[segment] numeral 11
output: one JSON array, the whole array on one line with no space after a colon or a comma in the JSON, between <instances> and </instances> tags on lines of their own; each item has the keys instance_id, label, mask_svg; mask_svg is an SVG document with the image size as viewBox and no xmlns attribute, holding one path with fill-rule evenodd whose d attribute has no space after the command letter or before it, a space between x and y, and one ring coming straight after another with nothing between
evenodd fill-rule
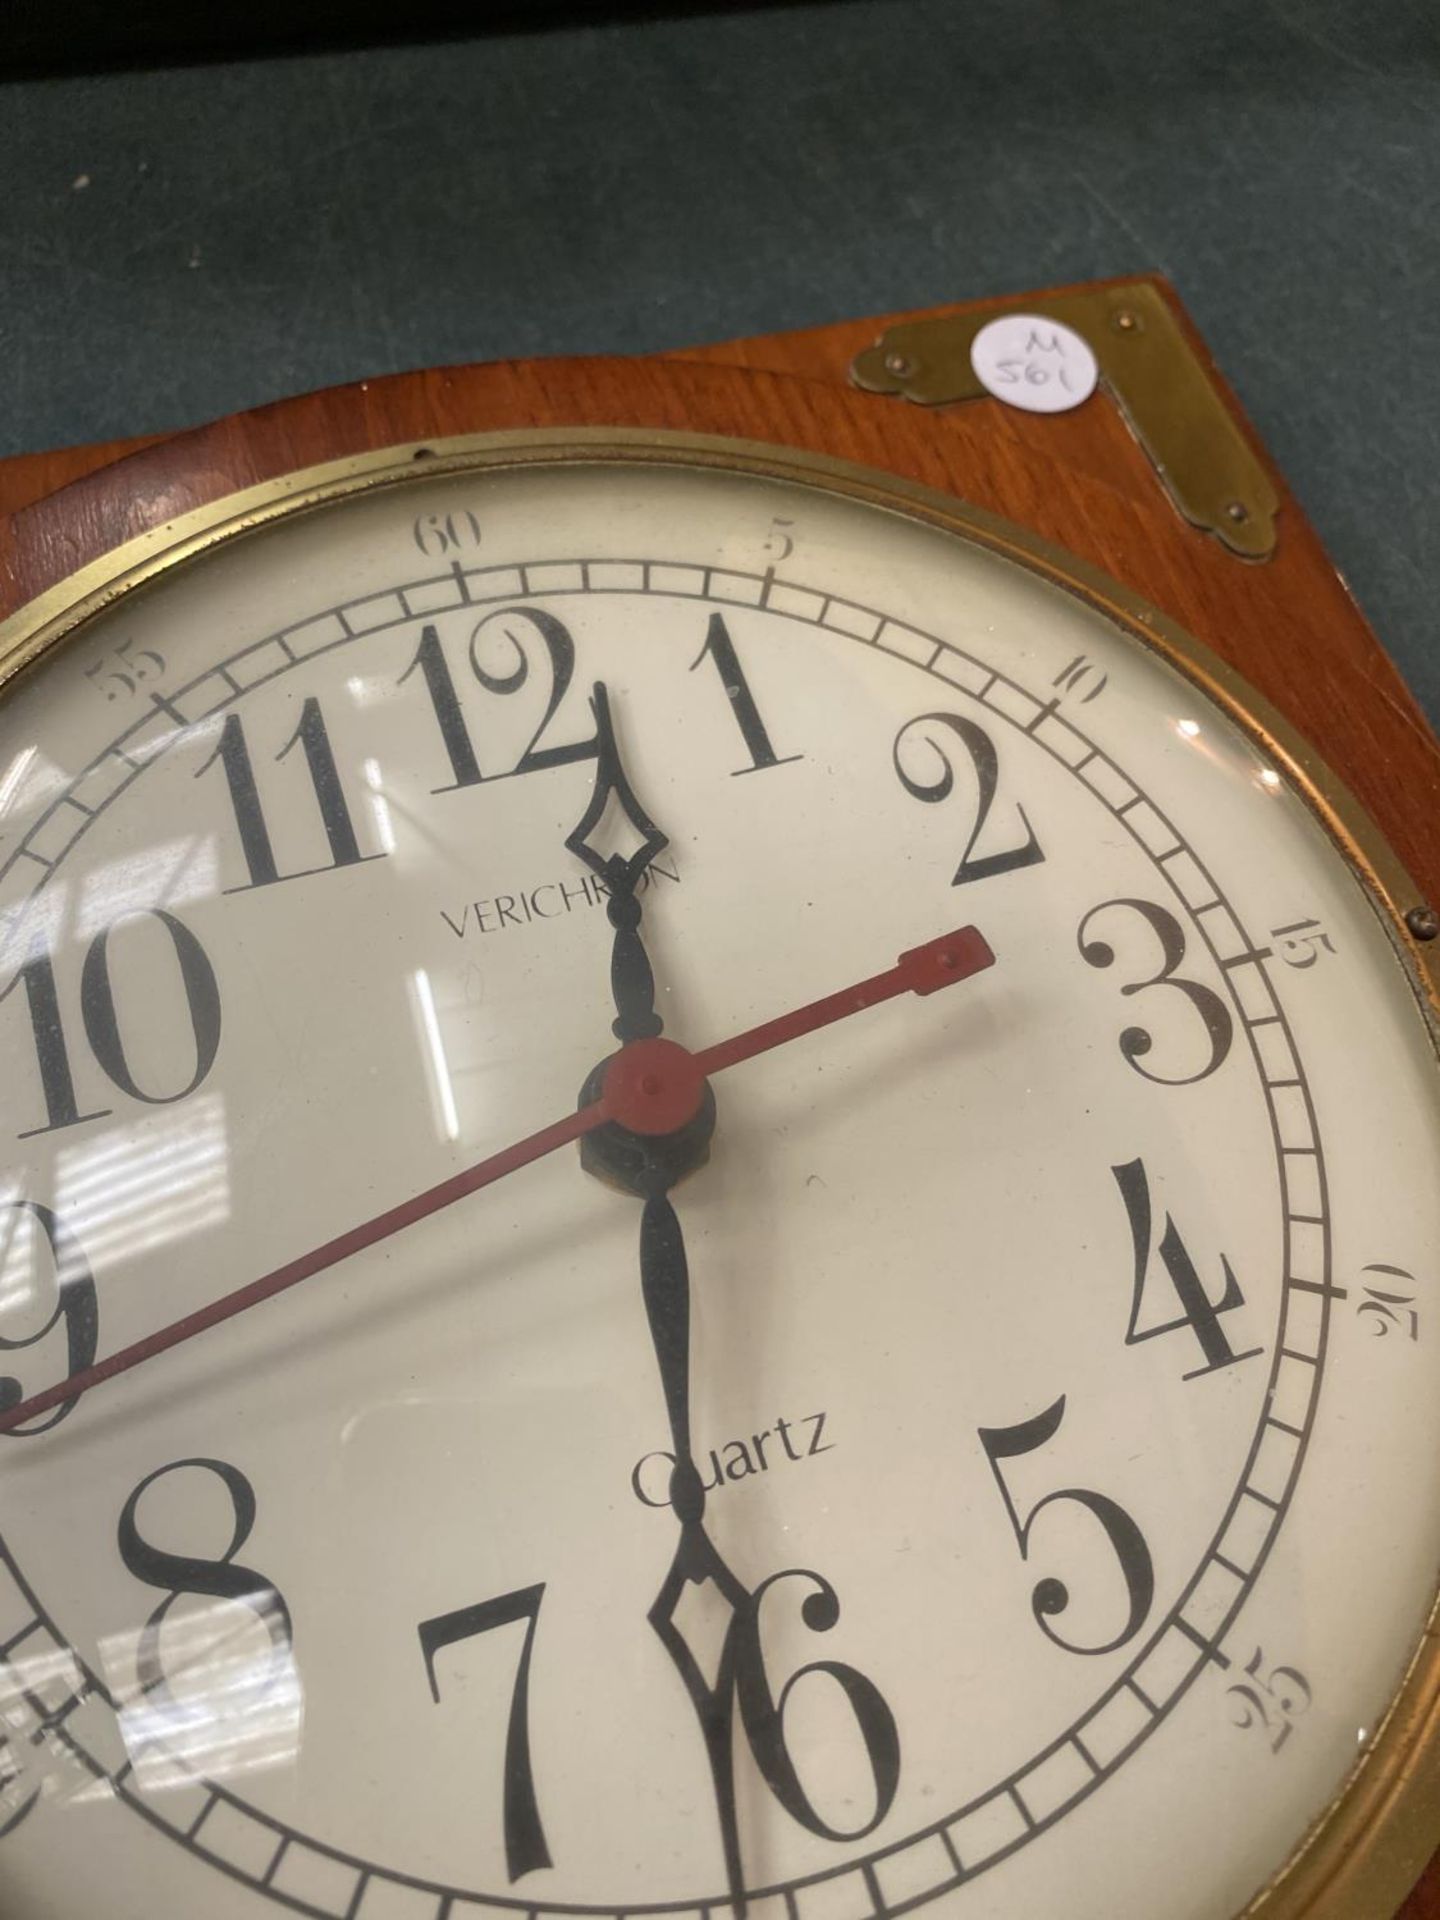
<instances>
[{"instance_id":1,"label":"numeral 11","mask_svg":"<svg viewBox=\"0 0 1440 1920\"><path fill-rule=\"evenodd\" d=\"M226 891L241 891L364 862L384 855L361 853L318 700L313 695L305 700L296 730L274 758L283 760L297 743L302 748L331 857L329 866L306 869L297 874L282 874L278 868L241 719L235 712L227 715L216 749L195 773L197 778L218 760L225 775L250 878L246 886Z\"/></svg>"}]
</instances>

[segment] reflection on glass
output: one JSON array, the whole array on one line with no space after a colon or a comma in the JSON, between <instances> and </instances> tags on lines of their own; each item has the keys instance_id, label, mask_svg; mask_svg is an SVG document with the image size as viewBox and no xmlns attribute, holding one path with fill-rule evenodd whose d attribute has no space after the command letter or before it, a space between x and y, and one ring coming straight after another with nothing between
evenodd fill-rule
<instances>
[{"instance_id":1,"label":"reflection on glass","mask_svg":"<svg viewBox=\"0 0 1440 1920\"><path fill-rule=\"evenodd\" d=\"M224 1222L230 1215L228 1139L223 1095L208 1093L190 1097L180 1112L157 1115L107 1130L57 1153L55 1165L55 1206L84 1246L92 1269L101 1269Z\"/></svg>"},{"instance_id":2,"label":"reflection on glass","mask_svg":"<svg viewBox=\"0 0 1440 1920\"><path fill-rule=\"evenodd\" d=\"M41 1795L50 1804L76 1804L110 1797L111 1785L88 1769L58 1735L86 1698L89 1685L70 1649L53 1643L29 1654L14 1648L0 1667L0 1835L21 1822Z\"/></svg>"},{"instance_id":3,"label":"reflection on glass","mask_svg":"<svg viewBox=\"0 0 1440 1920\"><path fill-rule=\"evenodd\" d=\"M0 775L0 821L13 813L23 815L35 813L68 783L68 776L42 753L37 746L32 745L19 752Z\"/></svg>"},{"instance_id":4,"label":"reflection on glass","mask_svg":"<svg viewBox=\"0 0 1440 1920\"><path fill-rule=\"evenodd\" d=\"M0 819L9 811L30 768L37 756L38 748L32 745L18 753L0 778Z\"/></svg>"},{"instance_id":5,"label":"reflection on glass","mask_svg":"<svg viewBox=\"0 0 1440 1920\"><path fill-rule=\"evenodd\" d=\"M269 1592L254 1604L223 1600L197 1606L192 1595L166 1610L151 1652L156 1665L146 1684L139 1676L145 1661L146 1629L105 1637L100 1646L102 1666L119 1707L119 1729L140 1787L153 1790L185 1787L198 1775L223 1780L289 1763L299 1750L304 1694L288 1638L276 1640L267 1629L265 1608L279 1609L278 1597Z\"/></svg>"},{"instance_id":6,"label":"reflection on glass","mask_svg":"<svg viewBox=\"0 0 1440 1920\"><path fill-rule=\"evenodd\" d=\"M9 986L13 977L37 952L54 951L59 944L66 923L69 895L67 884L61 880L11 904L0 911L0 988Z\"/></svg>"},{"instance_id":7,"label":"reflection on glass","mask_svg":"<svg viewBox=\"0 0 1440 1920\"><path fill-rule=\"evenodd\" d=\"M453 1140L458 1138L459 1129L450 1071L441 1036L431 984L426 969L416 969L412 977L412 993L426 1058L428 1078L437 1122L442 1138Z\"/></svg>"},{"instance_id":8,"label":"reflection on glass","mask_svg":"<svg viewBox=\"0 0 1440 1920\"><path fill-rule=\"evenodd\" d=\"M214 835L170 841L101 866L85 877L78 904L76 934L83 941L102 931L125 915L158 907L171 908L193 899L215 894L219 888L218 854Z\"/></svg>"},{"instance_id":9,"label":"reflection on glass","mask_svg":"<svg viewBox=\"0 0 1440 1920\"><path fill-rule=\"evenodd\" d=\"M382 775L378 761L372 757L364 759L363 766L364 778L370 791L369 798L376 831L376 836L381 852L392 854L395 850L395 840L389 806L384 796Z\"/></svg>"}]
</instances>

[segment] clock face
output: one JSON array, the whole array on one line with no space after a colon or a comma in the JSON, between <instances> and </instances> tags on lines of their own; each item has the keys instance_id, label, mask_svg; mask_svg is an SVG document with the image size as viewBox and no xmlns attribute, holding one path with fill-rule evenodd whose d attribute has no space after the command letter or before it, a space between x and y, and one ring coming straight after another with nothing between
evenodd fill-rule
<instances>
[{"instance_id":1,"label":"clock face","mask_svg":"<svg viewBox=\"0 0 1440 1920\"><path fill-rule=\"evenodd\" d=\"M16 1920L303 1913L359 1920L660 1911L858 1920L931 1904L958 1915L1227 1920L1274 1878L1372 1744L1429 1617L1440 1545L1440 1086L1431 1036L1380 914L1279 767L1170 664L1098 609L988 544L820 477L591 449L585 461L474 464L273 520L122 600L22 677L0 704L0 1339L10 1408L273 1274L274 1291L0 1435L0 1907ZM576 1112L590 1115L462 1197L441 1184ZM777 1017L743 1058L706 1051ZM882 975L809 1021L780 1017ZM596 1070L624 1043L631 1091Z\"/></svg>"}]
</instances>

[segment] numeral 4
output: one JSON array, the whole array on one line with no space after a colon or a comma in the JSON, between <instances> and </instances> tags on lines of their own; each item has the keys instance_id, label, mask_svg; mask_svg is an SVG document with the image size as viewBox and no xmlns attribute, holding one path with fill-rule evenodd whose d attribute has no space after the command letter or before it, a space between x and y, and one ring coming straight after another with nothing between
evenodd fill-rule
<instances>
[{"instance_id":1,"label":"numeral 4","mask_svg":"<svg viewBox=\"0 0 1440 1920\"><path fill-rule=\"evenodd\" d=\"M1112 1168L1130 1224L1134 1250L1134 1283L1125 1344L1136 1344L1187 1328L1194 1334L1205 1362L1182 1375L1187 1381L1262 1353L1259 1347L1238 1354L1231 1345L1218 1317L1245 1305L1244 1298L1227 1256L1220 1256L1224 1285L1219 1301L1212 1301L1168 1211L1157 1251L1161 1267L1181 1310L1179 1314L1147 1326L1140 1326L1151 1267L1152 1211L1148 1178L1141 1159Z\"/></svg>"}]
</instances>

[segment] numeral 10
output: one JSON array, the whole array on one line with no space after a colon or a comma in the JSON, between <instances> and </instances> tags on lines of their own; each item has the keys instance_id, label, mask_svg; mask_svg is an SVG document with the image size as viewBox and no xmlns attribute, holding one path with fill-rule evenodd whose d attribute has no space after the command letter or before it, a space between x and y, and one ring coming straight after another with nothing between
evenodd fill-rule
<instances>
[{"instance_id":1,"label":"numeral 10","mask_svg":"<svg viewBox=\"0 0 1440 1920\"><path fill-rule=\"evenodd\" d=\"M80 971L79 1020L94 1058L112 1083L131 1098L149 1104L168 1104L185 1098L203 1082L214 1063L221 1033L221 1004L215 973L197 937L172 914L156 908L130 917L137 920L152 919L164 927L174 950L194 1044L195 1068L186 1084L167 1092L142 1087L133 1071L120 1027L110 969L109 943L116 927L104 929L88 945ZM23 986L47 1117L45 1124L19 1134L21 1139L105 1117L111 1109L81 1110L71 1065L71 1052L52 955L38 951L0 992L0 1002Z\"/></svg>"}]
</instances>

